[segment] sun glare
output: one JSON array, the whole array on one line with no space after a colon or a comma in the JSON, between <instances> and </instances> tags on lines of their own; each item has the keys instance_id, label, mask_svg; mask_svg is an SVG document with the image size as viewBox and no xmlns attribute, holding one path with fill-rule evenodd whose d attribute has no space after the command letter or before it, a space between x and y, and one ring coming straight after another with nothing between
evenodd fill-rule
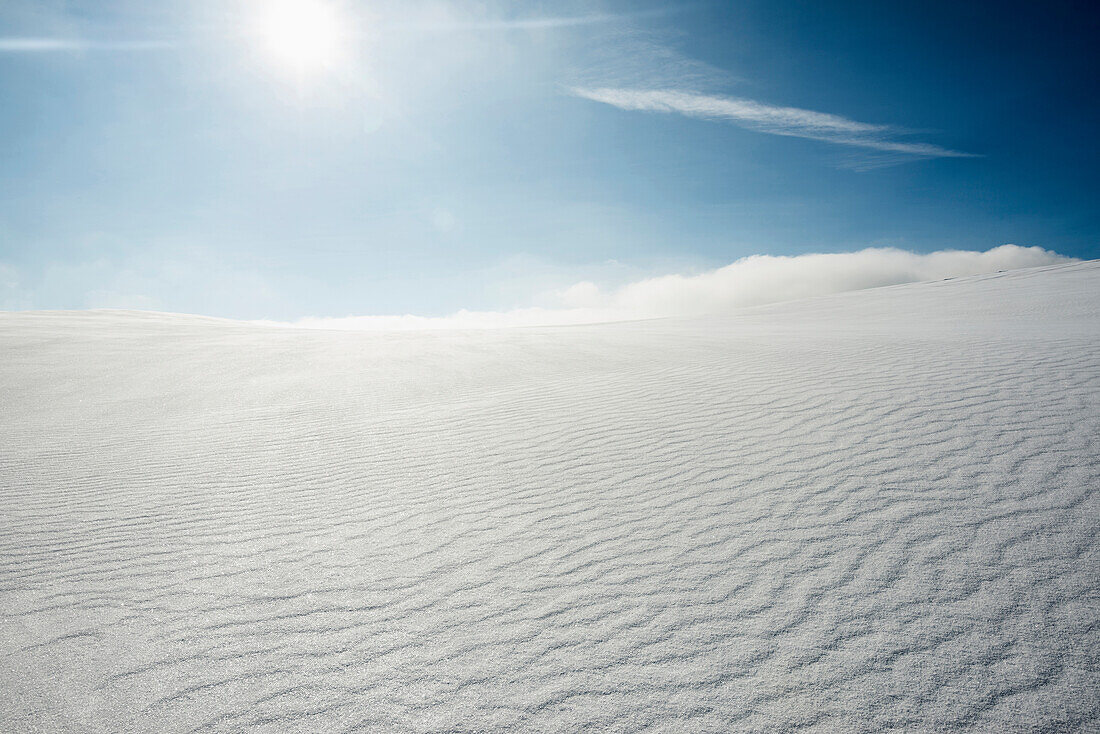
<instances>
[{"instance_id":1,"label":"sun glare","mask_svg":"<svg viewBox=\"0 0 1100 734\"><path fill-rule=\"evenodd\" d=\"M319 71L333 66L342 54L347 40L341 17L332 3L324 0L272 0L264 4L259 24L260 35L264 48L272 59L298 73Z\"/></svg>"}]
</instances>

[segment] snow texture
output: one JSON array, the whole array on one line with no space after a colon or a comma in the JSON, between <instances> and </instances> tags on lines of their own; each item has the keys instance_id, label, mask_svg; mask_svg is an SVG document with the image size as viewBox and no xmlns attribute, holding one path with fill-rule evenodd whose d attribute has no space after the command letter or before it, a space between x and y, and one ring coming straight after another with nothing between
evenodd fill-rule
<instances>
[{"instance_id":1,"label":"snow texture","mask_svg":"<svg viewBox=\"0 0 1100 734\"><path fill-rule=\"evenodd\" d=\"M1087 262L877 289L744 309L728 315L553 328L387 333L279 329L197 317L113 311L0 313L0 732L675 731L1097 731L1100 716L1100 262Z\"/></svg>"}]
</instances>

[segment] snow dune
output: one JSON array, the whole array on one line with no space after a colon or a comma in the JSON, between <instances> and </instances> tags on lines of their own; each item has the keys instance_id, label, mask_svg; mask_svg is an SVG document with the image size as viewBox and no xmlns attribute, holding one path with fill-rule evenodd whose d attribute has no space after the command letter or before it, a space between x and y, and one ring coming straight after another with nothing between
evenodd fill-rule
<instances>
[{"instance_id":1,"label":"snow dune","mask_svg":"<svg viewBox=\"0 0 1100 734\"><path fill-rule=\"evenodd\" d=\"M1089 262L885 288L745 309L720 317L513 330L379 333L278 329L196 317L130 312L0 313L0 730L7 732L668 731L1097 731L1100 710L1100 262Z\"/></svg>"}]
</instances>

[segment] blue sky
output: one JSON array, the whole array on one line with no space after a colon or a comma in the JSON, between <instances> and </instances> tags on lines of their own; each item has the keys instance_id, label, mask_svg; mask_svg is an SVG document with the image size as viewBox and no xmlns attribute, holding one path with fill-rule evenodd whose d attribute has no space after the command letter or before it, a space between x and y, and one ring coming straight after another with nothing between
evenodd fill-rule
<instances>
[{"instance_id":1,"label":"blue sky","mask_svg":"<svg viewBox=\"0 0 1100 734\"><path fill-rule=\"evenodd\" d=\"M264 2L8 1L0 15L0 308L149 308L241 318L272 318L501 309L537 304L541 295L586 279L609 286L657 274L704 271L752 254L790 255L881 247L985 250L1007 243L1042 247L1075 257L1100 257L1097 72L1097 17L1086 3L831 2L547 3L286 1L323 4L340 26L339 51L317 68L288 62L266 36Z\"/></svg>"}]
</instances>

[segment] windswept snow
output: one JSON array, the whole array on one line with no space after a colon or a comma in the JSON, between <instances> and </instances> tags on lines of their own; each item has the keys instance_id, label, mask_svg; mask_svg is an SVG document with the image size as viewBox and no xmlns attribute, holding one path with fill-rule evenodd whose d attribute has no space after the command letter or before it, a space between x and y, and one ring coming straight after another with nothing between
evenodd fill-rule
<instances>
[{"instance_id":1,"label":"windswept snow","mask_svg":"<svg viewBox=\"0 0 1100 734\"><path fill-rule=\"evenodd\" d=\"M640 731L1096 731L1100 715L1100 263L1090 262L871 290L747 309L720 317L513 330L379 333L279 329L194 317L132 312L0 313L0 731L13 732Z\"/></svg>"}]
</instances>

